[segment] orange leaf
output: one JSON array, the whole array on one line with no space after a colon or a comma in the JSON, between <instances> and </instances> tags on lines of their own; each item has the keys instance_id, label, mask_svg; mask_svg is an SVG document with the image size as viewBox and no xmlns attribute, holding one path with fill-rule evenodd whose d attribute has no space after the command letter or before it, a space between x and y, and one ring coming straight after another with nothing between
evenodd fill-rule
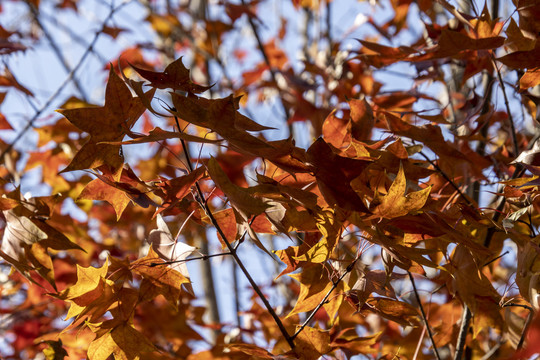
<instances>
[{"instance_id":1,"label":"orange leaf","mask_svg":"<svg viewBox=\"0 0 540 360\"><path fill-rule=\"evenodd\" d=\"M181 285L185 283L189 283L189 279L185 277L179 272L161 263L164 262L153 249L153 247L150 247L147 255L144 257L132 263L131 267L132 271L138 274L148 281L151 286L159 293L163 295L174 307L176 307L181 294Z\"/></svg>"},{"instance_id":2,"label":"orange leaf","mask_svg":"<svg viewBox=\"0 0 540 360\"><path fill-rule=\"evenodd\" d=\"M528 69L526 73L521 77L519 82L520 86L520 90L526 90L526 89L534 87L540 84L540 67L535 67L537 68Z\"/></svg>"},{"instance_id":3,"label":"orange leaf","mask_svg":"<svg viewBox=\"0 0 540 360\"><path fill-rule=\"evenodd\" d=\"M155 351L155 347L148 338L138 331L131 325L127 323L123 323L110 331L95 339L90 345L88 349L88 356L89 360L107 360L112 353L116 358L121 359L131 359L136 360L145 358L144 355L149 353Z\"/></svg>"},{"instance_id":4,"label":"orange leaf","mask_svg":"<svg viewBox=\"0 0 540 360\"><path fill-rule=\"evenodd\" d=\"M336 154L328 144L320 137L310 147L307 152L307 157L313 168L318 185L325 199L329 205L337 205L343 209L369 213L362 200L358 194L354 191L350 184L351 180L357 177L365 168L369 164L370 160L361 160L342 157Z\"/></svg>"},{"instance_id":5,"label":"orange leaf","mask_svg":"<svg viewBox=\"0 0 540 360\"><path fill-rule=\"evenodd\" d=\"M108 270L108 265L106 261L102 267L98 268L90 267L85 268L78 265L76 265L77 273L77 280L76 284L71 286L67 289L61 292L58 296L63 299L72 300L78 298L85 295L95 289L100 285L100 281L105 278ZM91 302L92 300L87 301Z\"/></svg>"},{"instance_id":6,"label":"orange leaf","mask_svg":"<svg viewBox=\"0 0 540 360\"><path fill-rule=\"evenodd\" d=\"M232 183L213 156L207 163L208 174L209 173L212 179L228 198L231 203L244 218L245 221L253 215L258 215L264 212L268 207L263 200L252 196L247 189L240 187Z\"/></svg>"},{"instance_id":7,"label":"orange leaf","mask_svg":"<svg viewBox=\"0 0 540 360\"><path fill-rule=\"evenodd\" d=\"M297 274L290 274L289 276L300 282L301 287L299 296L297 302L292 310L286 317L290 317L296 314L309 311L315 309L322 300L326 294L332 287L332 283L328 277L328 273L323 265L318 264L317 266L311 266L306 268L301 272Z\"/></svg>"},{"instance_id":8,"label":"orange leaf","mask_svg":"<svg viewBox=\"0 0 540 360\"><path fill-rule=\"evenodd\" d=\"M117 215L117 220L119 220L124 210L130 201L129 197L125 193L125 192L109 185L102 181L101 179L97 178L88 183L79 196L78 200L84 199L89 200L98 200L105 201L112 205Z\"/></svg>"},{"instance_id":9,"label":"orange leaf","mask_svg":"<svg viewBox=\"0 0 540 360\"><path fill-rule=\"evenodd\" d=\"M371 107L368 102L364 99L356 100L358 99L350 99L349 104L351 113L350 132L353 138L360 141L364 141L370 138L374 123L373 111Z\"/></svg>"}]
</instances>

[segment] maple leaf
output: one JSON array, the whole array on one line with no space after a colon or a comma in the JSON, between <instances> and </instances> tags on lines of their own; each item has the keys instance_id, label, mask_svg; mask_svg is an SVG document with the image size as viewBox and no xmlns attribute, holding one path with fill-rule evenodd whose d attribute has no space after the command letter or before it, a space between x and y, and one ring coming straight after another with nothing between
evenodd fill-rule
<instances>
[{"instance_id":1,"label":"maple leaf","mask_svg":"<svg viewBox=\"0 0 540 360\"><path fill-rule=\"evenodd\" d=\"M15 209L3 211L7 224L2 239L0 256L12 265L29 280L33 281L30 274L30 270L35 270L44 278L56 289L53 264L47 249L64 250L74 249L83 250L80 246L72 242L64 235L46 223L40 220L33 220L25 216L16 214Z\"/></svg>"},{"instance_id":2,"label":"maple leaf","mask_svg":"<svg viewBox=\"0 0 540 360\"><path fill-rule=\"evenodd\" d=\"M180 58L169 64L163 72L156 72L142 69L134 65L130 64L131 67L145 79L149 81L153 87L161 89L171 88L170 89L183 91L194 94L203 92L209 89L211 86L203 86L193 83L190 78L190 71L182 64L182 56Z\"/></svg>"},{"instance_id":3,"label":"maple leaf","mask_svg":"<svg viewBox=\"0 0 540 360\"><path fill-rule=\"evenodd\" d=\"M167 266L179 272L187 279L189 279L189 275L185 259L197 251L196 248L174 239L167 225L160 214L158 214L156 219L158 228L151 231L148 238L148 241L159 256L162 259L167 262L175 262Z\"/></svg>"},{"instance_id":4,"label":"maple leaf","mask_svg":"<svg viewBox=\"0 0 540 360\"><path fill-rule=\"evenodd\" d=\"M208 173L212 179L228 198L232 205L246 222L252 215L258 215L264 212L269 207L262 199L252 196L249 190L233 184L227 176L215 158L212 157L207 164Z\"/></svg>"},{"instance_id":5,"label":"maple leaf","mask_svg":"<svg viewBox=\"0 0 540 360\"><path fill-rule=\"evenodd\" d=\"M313 263L321 263L328 260L339 240L341 236L341 223L338 222L333 211L329 211L321 213L317 217L317 226L323 237L305 253L296 257L296 260L301 261L307 261Z\"/></svg>"},{"instance_id":6,"label":"maple leaf","mask_svg":"<svg viewBox=\"0 0 540 360\"><path fill-rule=\"evenodd\" d=\"M157 127L150 131L148 135L141 135L140 137L136 137L130 140L117 142L100 142L113 145L122 145L137 144L153 142L158 142L163 140L174 139L182 139L186 141L213 144L223 141L219 139L216 140L203 138L189 134L176 132L166 131L158 127ZM132 136L137 135L133 133Z\"/></svg>"},{"instance_id":7,"label":"maple leaf","mask_svg":"<svg viewBox=\"0 0 540 360\"><path fill-rule=\"evenodd\" d=\"M101 280L106 277L108 270L108 264L104 263L101 268L87 267L82 267L77 264L76 266L77 272L77 283L58 294L59 298L72 300L77 299L80 304L88 304L97 299L98 295L92 293L100 284Z\"/></svg>"},{"instance_id":8,"label":"maple leaf","mask_svg":"<svg viewBox=\"0 0 540 360\"><path fill-rule=\"evenodd\" d=\"M105 144L108 142L120 141L130 130L146 109L139 97L133 97L128 87L111 68L105 96L105 105L101 107L86 107L74 109L57 110L73 124L82 130L90 134L90 137L77 153L70 163L62 172L96 168L102 165L108 165L114 170L121 170L123 163L123 158L120 145ZM154 90L150 90L146 95L152 97Z\"/></svg>"},{"instance_id":9,"label":"maple leaf","mask_svg":"<svg viewBox=\"0 0 540 360\"><path fill-rule=\"evenodd\" d=\"M207 164L207 169L210 176L215 183L223 192L227 197L231 204L235 212L236 221L240 226L248 231L251 239L258 247L272 257L270 252L265 247L255 233L249 223L249 219L254 215L259 215L272 206L264 199L254 197L249 190L236 185L232 183L216 160L212 157ZM231 241L229 238L227 241Z\"/></svg>"},{"instance_id":10,"label":"maple leaf","mask_svg":"<svg viewBox=\"0 0 540 360\"><path fill-rule=\"evenodd\" d=\"M331 289L333 284L329 279L329 274L325 267L321 264L317 264L316 266L310 266L306 268L301 272L297 274L290 274L289 276L298 281L299 281L301 286L299 295L295 306L287 316L290 317L296 314L309 311L315 309L325 296L327 292Z\"/></svg>"},{"instance_id":11,"label":"maple leaf","mask_svg":"<svg viewBox=\"0 0 540 360\"><path fill-rule=\"evenodd\" d=\"M305 327L295 340L296 346L294 351L298 356L299 359L307 360L316 359L331 351L333 349L330 345L330 332L310 327Z\"/></svg>"},{"instance_id":12,"label":"maple leaf","mask_svg":"<svg viewBox=\"0 0 540 360\"><path fill-rule=\"evenodd\" d=\"M131 325L127 323L123 323L115 327L101 336L96 338L90 345L88 349L88 356L89 360L107 360L112 353L115 358L134 360L145 359L148 353L157 350L150 340Z\"/></svg>"},{"instance_id":13,"label":"maple leaf","mask_svg":"<svg viewBox=\"0 0 540 360\"><path fill-rule=\"evenodd\" d=\"M77 282L72 286L57 294L50 294L53 296L70 302L70 307L65 319L76 318L68 327L63 330L66 331L75 328L84 323L98 323L101 318L119 299L117 290L113 281L107 279L108 265L106 261L100 268L89 267L85 268L77 265Z\"/></svg>"},{"instance_id":14,"label":"maple leaf","mask_svg":"<svg viewBox=\"0 0 540 360\"><path fill-rule=\"evenodd\" d=\"M132 271L143 277L143 281L141 284L141 291L146 299L154 298L156 294L161 294L176 308L181 295L181 288L182 284L189 284L189 280L178 271L164 265L164 261L153 249L151 245L146 256L132 263L131 266Z\"/></svg>"},{"instance_id":15,"label":"maple leaf","mask_svg":"<svg viewBox=\"0 0 540 360\"><path fill-rule=\"evenodd\" d=\"M310 165L311 165L321 192L329 205L337 205L343 209L369 213L360 196L352 188L350 182L360 174L361 174L371 160L365 159L353 159L344 157L337 155L327 143L322 138L318 138L310 147L307 152L307 157Z\"/></svg>"},{"instance_id":16,"label":"maple leaf","mask_svg":"<svg viewBox=\"0 0 540 360\"><path fill-rule=\"evenodd\" d=\"M181 96L175 93L171 93L174 108L171 112L186 121L199 126L211 129L228 141L230 146L237 152L249 154L257 156L262 151L270 151L275 150L272 145L248 133L247 131L260 131L270 129L270 128L259 124L238 112L239 104L239 98L235 98L231 95L226 98L215 99L195 98Z\"/></svg>"},{"instance_id":17,"label":"maple leaf","mask_svg":"<svg viewBox=\"0 0 540 360\"><path fill-rule=\"evenodd\" d=\"M407 186L403 168L401 164L398 173L394 181L390 187L386 195L382 196L377 193L373 202L376 205L373 210L374 215L390 219L406 215L412 212L420 210L424 205L428 199L431 187L428 187L422 190L405 195Z\"/></svg>"},{"instance_id":18,"label":"maple leaf","mask_svg":"<svg viewBox=\"0 0 540 360\"><path fill-rule=\"evenodd\" d=\"M404 326L418 326L420 323L420 316L418 310L412 306L404 302L392 299L377 297L368 298L362 309L363 310L373 311L388 319L396 322Z\"/></svg>"},{"instance_id":19,"label":"maple leaf","mask_svg":"<svg viewBox=\"0 0 540 360\"><path fill-rule=\"evenodd\" d=\"M120 172L120 177L117 182L114 176L118 177L118 175L112 174L107 167L100 167L102 174L96 173L94 174L97 178L88 183L78 197L78 200L84 199L91 200L100 200L105 201L112 205L117 215L117 220L119 220L127 205L132 201L142 207L147 208L151 205L157 206L143 191L139 190L136 186L146 189L146 184L135 175L129 165L125 165Z\"/></svg>"}]
</instances>

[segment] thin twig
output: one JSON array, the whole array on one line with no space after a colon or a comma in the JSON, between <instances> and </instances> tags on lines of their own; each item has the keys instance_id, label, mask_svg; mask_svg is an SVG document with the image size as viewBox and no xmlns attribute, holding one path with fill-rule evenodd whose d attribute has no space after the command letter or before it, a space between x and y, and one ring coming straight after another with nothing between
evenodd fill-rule
<instances>
[{"instance_id":1,"label":"thin twig","mask_svg":"<svg viewBox=\"0 0 540 360\"><path fill-rule=\"evenodd\" d=\"M152 263L148 266L152 267L175 264L180 263L184 263L197 260L207 260L211 258L216 257L231 255L230 251L225 253L219 253L215 254L203 255L195 257L191 257L186 259L178 260L168 261L157 263Z\"/></svg>"},{"instance_id":2,"label":"thin twig","mask_svg":"<svg viewBox=\"0 0 540 360\"><path fill-rule=\"evenodd\" d=\"M491 52L491 58L492 64L495 69L499 82L503 96L506 109L511 129L511 137L513 146L514 156L518 157L519 153L519 149L515 124L509 103L504 82L501 75L500 71L496 64L494 55Z\"/></svg>"},{"instance_id":3,"label":"thin twig","mask_svg":"<svg viewBox=\"0 0 540 360\"><path fill-rule=\"evenodd\" d=\"M276 86L276 88L278 91L281 105L284 112L285 118L285 122L288 122L289 113L289 109L283 98L282 91L277 81L277 75L274 69L271 65L270 60L265 49L259 34L256 26L252 18L248 16L248 21L253 32L259 48L265 62L269 69L272 80ZM288 125L290 136L294 135L293 134L293 130L292 123ZM245 0L242 0L242 5L246 6Z\"/></svg>"},{"instance_id":4,"label":"thin twig","mask_svg":"<svg viewBox=\"0 0 540 360\"><path fill-rule=\"evenodd\" d=\"M484 263L483 267L487 266L492 263L501 258L509 253L509 251L507 251L503 253L496 257L491 260L487 261L489 262Z\"/></svg>"},{"instance_id":5,"label":"thin twig","mask_svg":"<svg viewBox=\"0 0 540 360\"><path fill-rule=\"evenodd\" d=\"M202 191L198 182L195 183L198 199L197 200L203 209L230 252L238 266L244 274L253 289L261 300L272 317L291 348L294 349L295 345L293 340L294 338L289 335L281 320L264 295L239 257L236 249L227 238L214 216ZM192 170L191 161L188 148L185 141L181 138L181 142L190 170ZM176 121L178 127L178 118L174 117Z\"/></svg>"},{"instance_id":6,"label":"thin twig","mask_svg":"<svg viewBox=\"0 0 540 360\"><path fill-rule=\"evenodd\" d=\"M4 156L11 151L17 142L21 140L24 135L29 129L33 127L35 122L42 113L47 109L73 78L75 74L82 65L87 56L91 53L99 37L102 33L107 23L112 17L116 11L130 2L129 0L128 1L124 1L118 6L111 9L107 17L104 19L102 28L98 31L96 33L92 41L83 54L77 64L66 77L64 81L54 93L49 98L41 108L35 113L22 130L18 133L14 139L0 154L0 161L3 161Z\"/></svg>"},{"instance_id":7,"label":"thin twig","mask_svg":"<svg viewBox=\"0 0 540 360\"><path fill-rule=\"evenodd\" d=\"M38 11L35 5L28 0L26 2L31 12L35 22L42 31L44 35L49 43L54 53L65 70L68 74L72 71L66 59L62 53L59 46L56 43L54 39L46 28L42 23L39 17ZM83 100L87 102L88 98L83 88L77 78L74 75L72 78L73 83L81 95Z\"/></svg>"},{"instance_id":8,"label":"thin twig","mask_svg":"<svg viewBox=\"0 0 540 360\"><path fill-rule=\"evenodd\" d=\"M521 307L527 309L529 312L524 326L516 349L519 350L523 347L524 342L527 331L534 314L534 309L530 306L523 304L508 303L508 304L503 305L503 307L510 307L508 306Z\"/></svg>"},{"instance_id":9,"label":"thin twig","mask_svg":"<svg viewBox=\"0 0 540 360\"><path fill-rule=\"evenodd\" d=\"M460 188L437 164L421 151L418 153L427 160L437 171L459 194L466 202L468 206L474 206L473 202Z\"/></svg>"},{"instance_id":10,"label":"thin twig","mask_svg":"<svg viewBox=\"0 0 540 360\"><path fill-rule=\"evenodd\" d=\"M417 303L419 304L419 308L421 312L422 318L426 327L428 334L429 337L431 341L433 349L433 351L437 360L441 360L440 356L433 337L433 334L429 325L423 306L417 290L415 282L413 277L410 271L407 271L410 280L413 287L413 289Z\"/></svg>"},{"instance_id":11,"label":"thin twig","mask_svg":"<svg viewBox=\"0 0 540 360\"><path fill-rule=\"evenodd\" d=\"M459 360L462 358L465 346L466 339L470 326L470 322L472 318L472 314L470 310L466 304L464 304L461 322L456 347L456 352L454 356L454 360Z\"/></svg>"}]
</instances>

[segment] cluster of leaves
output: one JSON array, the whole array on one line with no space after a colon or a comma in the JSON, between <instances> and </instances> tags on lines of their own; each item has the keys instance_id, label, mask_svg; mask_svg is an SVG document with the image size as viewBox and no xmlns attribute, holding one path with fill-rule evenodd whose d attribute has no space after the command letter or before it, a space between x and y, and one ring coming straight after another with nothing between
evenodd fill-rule
<instances>
[{"instance_id":1,"label":"cluster of leaves","mask_svg":"<svg viewBox=\"0 0 540 360\"><path fill-rule=\"evenodd\" d=\"M54 123L37 128L38 147L25 159L14 145L18 139L0 143L4 167L0 168L4 228L0 256L13 270L2 286L2 313L6 314L12 359L33 358L41 351L48 359L76 358L103 359L293 358L346 357L361 354L378 358L529 357L538 352L539 265L538 202L540 166L537 128L540 78L538 4L531 0L518 0L508 18L498 18L498 1L490 8L457 9L447 1L393 1L388 3L394 16L384 24L366 17L365 25L376 30L377 38L362 39L349 51L330 31L332 2L301 1L289 5L299 14L329 18L325 32L316 40L306 28L303 62L293 62L283 48L289 34L285 17L275 36L264 42L258 31L263 20L256 10L265 3L219 3L227 18L216 20L190 7L149 7L147 20L164 44L152 50L171 56L189 53L193 68L201 73L202 83L213 84L209 69L217 67L223 76L211 87L195 83L181 56L164 64L145 61L143 43L127 50L110 66L103 107L72 97L61 106ZM241 311L245 321L232 326L205 316L186 268L186 261L208 262L212 256L232 261L249 283L250 303ZM260 60L233 82L219 50L242 22L253 31ZM263 288L246 267L242 252L252 242L261 256L283 264L272 283ZM271 126L289 128L289 138L271 139L272 129L245 115L252 102L261 107L272 97L285 119ZM40 182L49 186L51 195L31 197L23 195L19 178L35 167L42 167ZM396 68L411 70L411 89L386 91L379 75ZM424 34L408 46L389 46L411 26L406 19L409 12L418 12ZM23 53L25 33L0 29L0 54ZM32 96L6 67L0 84ZM297 145L294 123L313 136L307 147ZM288 239L285 248L274 250L264 239L268 237ZM216 234L222 251L208 255L206 248ZM37 22L42 3L26 2ZM98 33L117 36L122 30L104 25ZM281 287L281 299L273 303L267 299L269 292ZM130 158L128 148L140 146L145 155ZM70 198L86 216L70 215ZM64 1L61 6L77 11L77 1ZM189 29L177 19L187 15L193 20ZM240 47L233 52L240 62L247 56ZM12 129L8 121L1 116L0 129ZM530 323L530 342L523 344ZM29 122L28 130L45 108ZM416 283L429 293L419 292Z\"/></svg>"}]
</instances>

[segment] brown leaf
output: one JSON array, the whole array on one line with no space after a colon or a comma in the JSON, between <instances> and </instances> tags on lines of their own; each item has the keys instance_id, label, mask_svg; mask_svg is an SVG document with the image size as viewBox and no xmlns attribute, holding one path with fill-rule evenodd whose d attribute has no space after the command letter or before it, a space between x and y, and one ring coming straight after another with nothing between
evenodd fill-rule
<instances>
[{"instance_id":1,"label":"brown leaf","mask_svg":"<svg viewBox=\"0 0 540 360\"><path fill-rule=\"evenodd\" d=\"M248 190L233 184L221 168L217 161L212 157L207 164L208 173L212 179L228 198L232 205L240 214L246 220L254 215L258 215L264 212L268 207L263 200L252 196Z\"/></svg>"},{"instance_id":2,"label":"brown leaf","mask_svg":"<svg viewBox=\"0 0 540 360\"><path fill-rule=\"evenodd\" d=\"M120 170L123 163L123 157L120 151L121 145L97 144L110 141L114 142L121 140L130 130L146 108L138 97L132 97L130 90L122 80L115 73L111 68L105 96L105 105L101 107L86 107L75 109L57 110L72 123L80 129L90 134L90 138L77 153L72 161L62 172L96 168L102 165L108 165L115 170ZM147 94L152 97L153 90Z\"/></svg>"},{"instance_id":3,"label":"brown leaf","mask_svg":"<svg viewBox=\"0 0 540 360\"><path fill-rule=\"evenodd\" d=\"M417 326L421 323L418 310L412 306L404 302L386 298L377 297L368 299L363 309L370 309L378 313L385 318L396 322L404 326Z\"/></svg>"},{"instance_id":4,"label":"brown leaf","mask_svg":"<svg viewBox=\"0 0 540 360\"><path fill-rule=\"evenodd\" d=\"M210 87L198 85L192 82L190 76L190 71L182 64L182 57L181 57L168 65L163 72L156 72L142 69L134 65L130 64L130 66L134 69L145 79L149 81L153 87L161 89L171 88L170 89L183 91L194 94L203 92L209 89Z\"/></svg>"},{"instance_id":5,"label":"brown leaf","mask_svg":"<svg viewBox=\"0 0 540 360\"><path fill-rule=\"evenodd\" d=\"M336 154L322 138L318 138L310 147L307 152L307 158L309 162L313 167L313 171L322 194L329 205L336 205L346 210L351 210L367 213L371 212L366 207L358 194L351 187L350 182L361 173L370 162L370 160L361 160L342 157Z\"/></svg>"}]
</instances>

